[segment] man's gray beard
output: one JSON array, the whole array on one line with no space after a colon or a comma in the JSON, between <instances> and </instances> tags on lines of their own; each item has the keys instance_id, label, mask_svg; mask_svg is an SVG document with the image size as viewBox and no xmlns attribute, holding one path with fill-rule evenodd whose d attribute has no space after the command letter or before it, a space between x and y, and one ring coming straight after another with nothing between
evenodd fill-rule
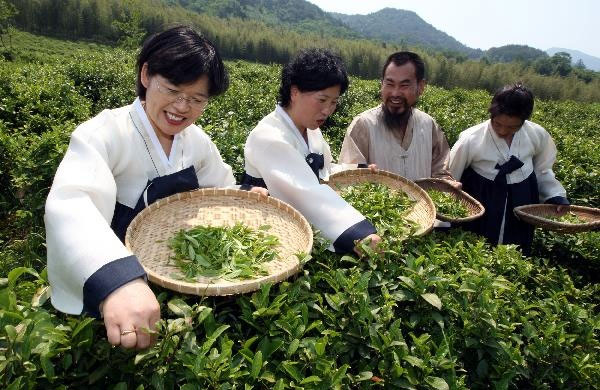
<instances>
[{"instance_id":1,"label":"man's gray beard","mask_svg":"<svg viewBox=\"0 0 600 390\"><path fill-rule=\"evenodd\" d=\"M384 123L388 129L392 131L396 130L405 129L412 113L412 106L400 114L394 114L388 110L385 104L382 104L383 117Z\"/></svg>"}]
</instances>

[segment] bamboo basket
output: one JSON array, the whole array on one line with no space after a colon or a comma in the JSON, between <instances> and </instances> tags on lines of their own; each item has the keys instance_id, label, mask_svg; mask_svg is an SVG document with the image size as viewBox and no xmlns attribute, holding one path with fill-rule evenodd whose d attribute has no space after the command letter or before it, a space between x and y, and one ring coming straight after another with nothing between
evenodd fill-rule
<instances>
[{"instance_id":1,"label":"bamboo basket","mask_svg":"<svg viewBox=\"0 0 600 390\"><path fill-rule=\"evenodd\" d=\"M455 218L439 213L436 207L436 215L438 220L454 223L462 223L472 221L484 215L485 209L481 203L464 191L456 188L443 179L431 178L426 178L417 180L414 182L426 191L431 189L440 191L448 194L458 201L467 209L468 215L467 217Z\"/></svg>"},{"instance_id":2,"label":"bamboo basket","mask_svg":"<svg viewBox=\"0 0 600 390\"><path fill-rule=\"evenodd\" d=\"M234 189L222 189L210 188L177 194L160 200L152 204L137 215L128 227L125 238L126 247L137 256L148 275L150 281L163 287L182 293L209 296L218 296L244 293L257 290L262 284L279 282L297 273L300 267L299 259L295 254L310 254L313 242L313 234L310 225L300 213L282 201L256 193ZM168 247L168 241L181 229L190 229L196 226L233 226L238 222L255 229L265 225L271 226L268 232L279 239L278 256L272 261L265 263L268 275L260 275L253 279L235 280L231 281L218 278L199 277L193 282L178 280L177 275L181 275L181 270L169 260L174 253Z\"/></svg>"},{"instance_id":3,"label":"bamboo basket","mask_svg":"<svg viewBox=\"0 0 600 390\"><path fill-rule=\"evenodd\" d=\"M366 168L358 168L339 172L331 175L327 184L338 192L349 186L366 182L379 183L383 184L392 189L404 192L409 198L415 202L412 210L408 213L406 218L416 223L418 227L414 235L419 236L426 234L432 230L435 219L435 207L432 201L425 191L413 182L403 177L393 173L381 170L374 172Z\"/></svg>"},{"instance_id":4,"label":"bamboo basket","mask_svg":"<svg viewBox=\"0 0 600 390\"><path fill-rule=\"evenodd\" d=\"M548 218L553 217L558 217L561 215L556 211L557 205L549 204L532 204L515 207L514 210L516 217L527 223L543 229L554 231L561 233L569 234L595 230L600 230L600 209L574 205L564 206L568 212L573 213L585 223L570 223L555 221Z\"/></svg>"}]
</instances>

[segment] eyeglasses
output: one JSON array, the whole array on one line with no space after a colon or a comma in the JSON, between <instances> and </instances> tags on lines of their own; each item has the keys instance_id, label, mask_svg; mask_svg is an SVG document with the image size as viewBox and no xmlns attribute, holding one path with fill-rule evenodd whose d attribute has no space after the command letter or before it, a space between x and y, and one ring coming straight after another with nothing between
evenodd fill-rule
<instances>
[{"instance_id":1,"label":"eyeglasses","mask_svg":"<svg viewBox=\"0 0 600 390\"><path fill-rule=\"evenodd\" d=\"M156 80L155 84L158 91L162 94L166 96L170 99L172 103L177 103L185 101L194 109L201 109L205 108L208 102L208 99L201 99L193 97L186 97L184 93L170 88L162 85Z\"/></svg>"}]
</instances>

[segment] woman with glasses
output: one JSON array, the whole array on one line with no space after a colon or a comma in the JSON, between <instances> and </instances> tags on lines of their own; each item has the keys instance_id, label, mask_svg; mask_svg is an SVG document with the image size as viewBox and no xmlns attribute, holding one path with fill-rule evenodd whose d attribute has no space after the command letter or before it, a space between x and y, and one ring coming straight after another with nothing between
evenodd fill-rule
<instances>
[{"instance_id":1,"label":"woman with glasses","mask_svg":"<svg viewBox=\"0 0 600 390\"><path fill-rule=\"evenodd\" d=\"M279 93L279 102L274 111L261 120L249 135L245 145L245 172L243 184L266 187L271 195L288 203L297 209L332 242L332 247L336 252L345 253L355 251L356 242L367 239L374 248L380 240L373 225L328 186L319 183L319 179L326 180L335 169L329 146L324 139L319 128L334 111L339 98L346 90L349 83L346 71L340 58L326 50L310 49L301 52L283 68Z\"/></svg>"},{"instance_id":2,"label":"woman with glasses","mask_svg":"<svg viewBox=\"0 0 600 390\"><path fill-rule=\"evenodd\" d=\"M143 329L152 329L160 315L158 302L146 282L146 275L138 260L123 244L126 229L130 222L144 207L166 196L203 187L222 187L235 185L231 168L222 159L215 145L195 122L201 116L209 98L223 93L228 88L228 78L221 58L213 45L189 27L175 27L150 37L144 44L137 60L137 97L131 105L102 112L81 125L73 132L68 149L58 169L47 200L45 218L47 238L49 280L52 287L52 303L58 310L72 314L84 313L104 319L109 343L129 348L146 348L153 340Z\"/></svg>"},{"instance_id":3,"label":"woman with glasses","mask_svg":"<svg viewBox=\"0 0 600 390\"><path fill-rule=\"evenodd\" d=\"M556 159L557 150L549 133L539 125L528 120L533 112L534 100L532 92L521 84L504 86L494 96L489 107L490 119L462 132L450 152L449 168L452 175L462 182L464 190L482 203L486 210L484 216L467 224L466 228L484 236L493 244L518 244L525 254L529 254L533 237L533 227L520 221L514 216L513 209L517 206L542 202L560 205L569 205L565 190L555 177L552 167Z\"/></svg>"}]
</instances>

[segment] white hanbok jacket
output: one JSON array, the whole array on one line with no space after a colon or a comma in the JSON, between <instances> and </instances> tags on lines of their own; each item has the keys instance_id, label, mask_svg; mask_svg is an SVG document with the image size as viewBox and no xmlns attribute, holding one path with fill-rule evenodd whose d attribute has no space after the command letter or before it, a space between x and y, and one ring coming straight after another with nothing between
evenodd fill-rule
<instances>
[{"instance_id":1,"label":"white hanbok jacket","mask_svg":"<svg viewBox=\"0 0 600 390\"><path fill-rule=\"evenodd\" d=\"M68 149L57 171L46 203L45 216L49 281L52 287L51 303L60 311L72 314L88 313L99 317L98 306L107 295L122 285L145 274L136 257L128 250L111 227L117 218L116 210L125 210L131 214L155 200L146 198L152 183L158 183L170 193L170 180L185 171L192 184L180 188L174 192L202 187L222 187L236 184L230 166L224 163L215 145L200 127L192 124L175 136L169 156L164 153L140 102L137 98L132 105L104 111L79 126L72 134Z\"/></svg>"},{"instance_id":2,"label":"white hanbok jacket","mask_svg":"<svg viewBox=\"0 0 600 390\"><path fill-rule=\"evenodd\" d=\"M335 191L325 184L320 184L319 179L327 180L330 174L343 168L333 163L329 146L323 138L320 129L307 129L308 145L289 116L280 105L275 110L261 120L248 136L244 149L245 157L245 174L254 179L263 180L271 196L279 199L291 205L302 213L310 223L320 230L325 237L333 243L333 250L346 253L353 251L355 241L377 232L372 224L361 214L338 195ZM323 163L316 175L309 165L313 157L320 158L322 155Z\"/></svg>"}]
</instances>

